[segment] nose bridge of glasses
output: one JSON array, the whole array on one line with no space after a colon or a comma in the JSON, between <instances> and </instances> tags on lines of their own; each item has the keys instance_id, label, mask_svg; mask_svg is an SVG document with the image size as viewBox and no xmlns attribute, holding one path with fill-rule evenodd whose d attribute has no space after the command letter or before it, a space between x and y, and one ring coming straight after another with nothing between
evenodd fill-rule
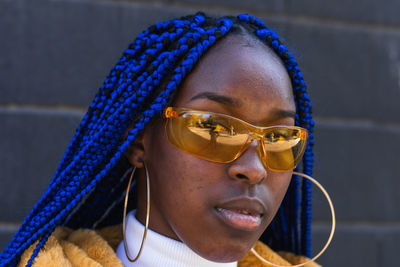
<instances>
[{"instance_id":1,"label":"nose bridge of glasses","mask_svg":"<svg viewBox=\"0 0 400 267\"><path fill-rule=\"evenodd\" d=\"M258 127L251 125L247 125L249 132L250 139L251 141L255 140L259 140L261 142L263 141L266 131L267 130L263 127Z\"/></svg>"},{"instance_id":2,"label":"nose bridge of glasses","mask_svg":"<svg viewBox=\"0 0 400 267\"><path fill-rule=\"evenodd\" d=\"M247 125L249 129L249 137L248 146L251 146L255 140L257 143L255 144L257 151L257 153L261 161L265 165L264 163L266 155L266 152L264 143L264 139L266 134L269 130L268 128L262 127L258 127L251 125Z\"/></svg>"},{"instance_id":3,"label":"nose bridge of glasses","mask_svg":"<svg viewBox=\"0 0 400 267\"><path fill-rule=\"evenodd\" d=\"M254 127L254 128L249 134L248 147L252 146L254 142L257 142L253 145L256 147L261 160L263 160L264 157L266 152L265 153L264 139L265 133L264 129Z\"/></svg>"}]
</instances>

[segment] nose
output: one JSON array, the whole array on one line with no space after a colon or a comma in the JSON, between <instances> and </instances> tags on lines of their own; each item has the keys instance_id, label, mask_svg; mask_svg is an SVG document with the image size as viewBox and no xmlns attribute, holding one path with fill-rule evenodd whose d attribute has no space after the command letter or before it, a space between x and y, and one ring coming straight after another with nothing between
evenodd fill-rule
<instances>
[{"instance_id":1,"label":"nose","mask_svg":"<svg viewBox=\"0 0 400 267\"><path fill-rule=\"evenodd\" d=\"M259 183L264 180L267 176L267 171L262 162L258 154L257 147L260 145L258 140L254 140L243 154L229 165L228 174L232 179L241 180L250 184L255 184Z\"/></svg>"}]
</instances>

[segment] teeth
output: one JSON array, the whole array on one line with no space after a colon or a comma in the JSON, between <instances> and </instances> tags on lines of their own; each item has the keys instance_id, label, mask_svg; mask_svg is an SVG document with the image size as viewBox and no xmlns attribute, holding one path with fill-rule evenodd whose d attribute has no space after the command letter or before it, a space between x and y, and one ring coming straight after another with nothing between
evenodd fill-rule
<instances>
[{"instance_id":1,"label":"teeth","mask_svg":"<svg viewBox=\"0 0 400 267\"><path fill-rule=\"evenodd\" d=\"M251 215L249 214L251 213L246 210L236 210L236 212L246 215ZM225 209L218 207L216 208L218 211L222 211Z\"/></svg>"}]
</instances>

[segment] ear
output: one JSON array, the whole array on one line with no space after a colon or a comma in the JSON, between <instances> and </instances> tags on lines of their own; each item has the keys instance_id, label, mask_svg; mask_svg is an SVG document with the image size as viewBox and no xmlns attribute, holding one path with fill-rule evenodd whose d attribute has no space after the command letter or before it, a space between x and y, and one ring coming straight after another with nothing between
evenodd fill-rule
<instances>
[{"instance_id":1,"label":"ear","mask_svg":"<svg viewBox=\"0 0 400 267\"><path fill-rule=\"evenodd\" d=\"M125 156L131 165L132 165L138 168L142 168L143 166L144 158L144 154L143 135L141 134L137 136L135 140L125 152Z\"/></svg>"}]
</instances>

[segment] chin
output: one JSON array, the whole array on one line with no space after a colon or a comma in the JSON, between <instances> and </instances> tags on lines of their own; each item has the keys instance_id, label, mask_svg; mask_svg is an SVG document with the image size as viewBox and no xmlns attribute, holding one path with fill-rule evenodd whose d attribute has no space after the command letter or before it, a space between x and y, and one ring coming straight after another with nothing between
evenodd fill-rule
<instances>
[{"instance_id":1,"label":"chin","mask_svg":"<svg viewBox=\"0 0 400 267\"><path fill-rule=\"evenodd\" d=\"M204 258L215 262L225 263L238 261L247 255L251 247L244 247L243 244L242 245L225 247L226 248L220 247L215 248L211 251L212 250L205 252L207 253L195 252L197 253Z\"/></svg>"}]
</instances>

